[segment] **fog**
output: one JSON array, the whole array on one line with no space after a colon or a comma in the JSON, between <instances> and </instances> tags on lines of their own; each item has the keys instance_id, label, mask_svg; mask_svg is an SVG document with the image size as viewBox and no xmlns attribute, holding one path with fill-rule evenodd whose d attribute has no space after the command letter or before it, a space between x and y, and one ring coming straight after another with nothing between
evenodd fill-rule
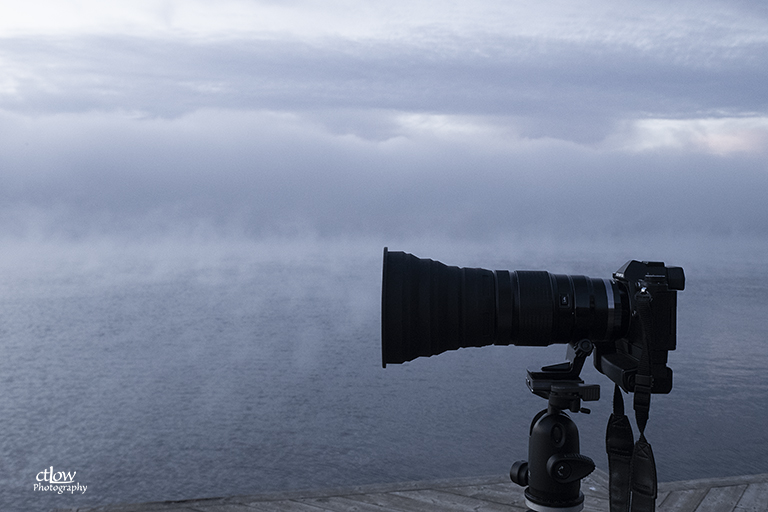
<instances>
[{"instance_id":1,"label":"fog","mask_svg":"<svg viewBox=\"0 0 768 512\"><path fill-rule=\"evenodd\" d=\"M340 235L440 234L460 238L496 237L517 233L550 233L555 236L617 237L680 234L763 236L768 225L763 194L767 187L763 155L746 152L724 155L671 148L649 151L606 150L553 139L522 139L505 128L464 119L431 117L400 119L401 135L384 140L368 140L353 135L333 133L305 117L268 112L205 111L176 119L138 119L116 114L71 114L28 119L5 115L2 200L3 233L19 235L32 232L78 236L119 232L150 233L204 228L233 235L293 234Z\"/></svg>"}]
</instances>

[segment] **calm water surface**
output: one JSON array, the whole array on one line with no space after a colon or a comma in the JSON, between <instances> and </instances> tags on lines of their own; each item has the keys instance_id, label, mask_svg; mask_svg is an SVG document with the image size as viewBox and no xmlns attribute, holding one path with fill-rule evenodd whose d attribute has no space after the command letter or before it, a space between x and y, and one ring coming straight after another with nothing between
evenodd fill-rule
<instances>
[{"instance_id":1,"label":"calm water surface","mask_svg":"<svg viewBox=\"0 0 768 512\"><path fill-rule=\"evenodd\" d=\"M515 460L527 457L527 424L545 402L526 391L524 369L562 361L565 348L491 347L461 350L382 369L380 362L379 316L381 245L360 243L353 246L251 251L248 247L198 253L116 248L43 253L29 259L24 251L6 258L0 283L0 468L2 510L24 510L257 493L262 491L504 473ZM661 481L768 472L768 381L767 258L747 252L741 259L665 258L668 264L685 266L688 287L679 296L678 350L669 355L676 386L669 396L654 396L647 435L654 447ZM515 269L530 268L607 277L633 253L515 252L427 249L392 247L457 265ZM611 400L591 404L592 415L577 415L583 451L605 469L603 438ZM86 492L61 495L33 490L37 474L52 467L55 472L76 472L75 482L87 487ZM610 381L589 366L582 375L588 383L601 383L604 397L610 397Z\"/></svg>"}]
</instances>

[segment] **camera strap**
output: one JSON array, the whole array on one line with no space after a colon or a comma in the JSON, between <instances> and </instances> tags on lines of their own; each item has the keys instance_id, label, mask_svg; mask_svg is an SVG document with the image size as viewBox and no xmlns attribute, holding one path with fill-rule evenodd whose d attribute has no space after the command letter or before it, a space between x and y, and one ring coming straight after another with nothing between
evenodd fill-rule
<instances>
[{"instance_id":1,"label":"camera strap","mask_svg":"<svg viewBox=\"0 0 768 512\"><path fill-rule=\"evenodd\" d=\"M606 432L606 450L608 455L609 469L609 484L610 512L628 512L630 503L631 467L634 443L634 438L630 421L624 413L624 403L619 386L615 384L613 403L613 412L610 416Z\"/></svg>"},{"instance_id":2,"label":"camera strap","mask_svg":"<svg viewBox=\"0 0 768 512\"><path fill-rule=\"evenodd\" d=\"M641 327L642 353L635 378L634 395L635 416L640 434L635 444L630 421L624 413L624 403L619 386L615 385L613 401L613 412L610 417L606 432L606 448L609 464L609 495L611 512L654 512L657 493L657 476L655 462L651 446L643 435L648 420L652 385L649 336L653 332L650 311L651 296L643 291L635 296Z\"/></svg>"}]
</instances>

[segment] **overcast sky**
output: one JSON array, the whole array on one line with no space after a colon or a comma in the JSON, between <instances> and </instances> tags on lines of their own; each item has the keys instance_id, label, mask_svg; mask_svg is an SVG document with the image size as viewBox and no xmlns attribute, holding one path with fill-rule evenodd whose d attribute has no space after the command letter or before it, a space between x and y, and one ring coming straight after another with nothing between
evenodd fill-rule
<instances>
[{"instance_id":1,"label":"overcast sky","mask_svg":"<svg viewBox=\"0 0 768 512\"><path fill-rule=\"evenodd\" d=\"M661 233L768 237L768 9L764 1L504 1L445 2L423 1L136 0L129 2L28 0L0 6L0 234L11 236L79 236L112 233L163 233L190 230L248 235L310 233L325 236L420 236L427 232L472 240L521 233L582 238Z\"/></svg>"}]
</instances>

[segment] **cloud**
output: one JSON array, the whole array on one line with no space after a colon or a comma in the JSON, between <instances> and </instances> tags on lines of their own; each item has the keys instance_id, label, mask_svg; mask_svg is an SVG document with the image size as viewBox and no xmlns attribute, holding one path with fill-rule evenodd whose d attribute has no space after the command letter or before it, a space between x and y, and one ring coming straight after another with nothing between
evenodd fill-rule
<instances>
[{"instance_id":1,"label":"cloud","mask_svg":"<svg viewBox=\"0 0 768 512\"><path fill-rule=\"evenodd\" d=\"M673 119L647 119L633 122L626 131L618 131L605 143L609 145L631 151L647 151L665 148L723 155L738 153L761 155L768 153L768 117L747 117L741 118Z\"/></svg>"},{"instance_id":2,"label":"cloud","mask_svg":"<svg viewBox=\"0 0 768 512\"><path fill-rule=\"evenodd\" d=\"M427 234L473 239L546 233L566 238L596 238L683 233L767 235L768 215L763 192L768 184L761 156L734 154L730 157L665 148L642 151L595 148L555 139L529 139L485 118L394 114L388 120L389 137L364 137L328 127L311 117L268 111L245 112L210 110L170 119L84 113L45 117L3 116L0 129L9 148L3 155L0 220L5 234L85 236L114 233L140 237L170 233L266 236L314 233L321 236L417 236Z\"/></svg>"},{"instance_id":3,"label":"cloud","mask_svg":"<svg viewBox=\"0 0 768 512\"><path fill-rule=\"evenodd\" d=\"M619 8L611 3L484 3L472 6L401 2L354 8L344 2L325 3L321 14L313 3L237 2L216 3L143 2L126 15L99 7L82 19L65 15L58 26L23 24L0 41L0 212L5 232L82 235L91 232L227 231L254 234L281 232L419 234L433 231L470 239L521 230L584 238L664 231L763 233L768 223L759 191L765 190L766 99L763 85L768 79L764 8L747 3L645 4Z\"/></svg>"},{"instance_id":4,"label":"cloud","mask_svg":"<svg viewBox=\"0 0 768 512\"><path fill-rule=\"evenodd\" d=\"M4 80L0 89L0 109L31 114L42 113L124 110L150 116L175 117L202 109L280 110L289 112L324 111L334 118L336 110L389 110L431 114L501 116L512 117L530 136L594 142L608 136L618 122L641 118L691 118L754 115L768 108L761 86L768 78L768 64L764 44L746 44L718 50L712 46L675 48L654 51L610 43L549 41L520 37L448 38L432 49L409 42L361 42L335 38L311 43L293 40L237 40L209 42L122 37L93 36L72 38L19 38L0 41Z\"/></svg>"},{"instance_id":5,"label":"cloud","mask_svg":"<svg viewBox=\"0 0 768 512\"><path fill-rule=\"evenodd\" d=\"M97 0L29 0L25 3L3 7L0 26L5 35L115 35L168 38L257 38L314 40L331 37L352 40L420 41L428 45L441 42L445 34L462 37L484 34L495 37L501 35L576 42L590 41L624 45L628 43L644 47L663 47L674 41L692 42L698 36L708 46L736 36L740 41L756 38L765 39L764 24L767 8L759 1L685 1L673 3L651 1L640 4L618 4L608 1L575 1L563 0L547 2L484 0L475 3L393 0L364 4L347 0L328 0L321 3L303 0L224 0L213 2L206 0L137 0L128 4L106 4Z\"/></svg>"},{"instance_id":6,"label":"cloud","mask_svg":"<svg viewBox=\"0 0 768 512\"><path fill-rule=\"evenodd\" d=\"M764 8L748 3L650 3L619 7L609 2L484 2L476 4L389 1L362 7L348 2L265 2L143 1L109 9L99 2L51 3L40 0L0 16L9 25L0 44L0 109L29 115L95 111L127 111L153 117L177 117L203 109L273 110L327 117L326 125L339 122L344 112L355 112L381 128L387 121L379 115L386 110L416 114L506 117L525 137L549 137L585 143L600 141L628 123L645 119L696 119L763 115L767 107L762 85L768 78Z\"/></svg>"}]
</instances>

